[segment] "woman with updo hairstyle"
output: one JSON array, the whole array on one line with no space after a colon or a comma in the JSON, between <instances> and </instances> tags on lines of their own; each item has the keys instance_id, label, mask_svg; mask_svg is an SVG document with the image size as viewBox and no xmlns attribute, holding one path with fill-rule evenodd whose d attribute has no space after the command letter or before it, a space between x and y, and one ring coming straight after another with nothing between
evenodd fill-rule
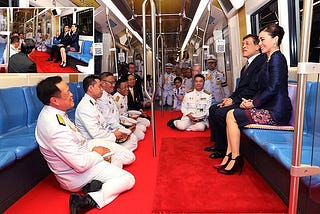
<instances>
[{"instance_id":1,"label":"woman with updo hairstyle","mask_svg":"<svg viewBox=\"0 0 320 214\"><path fill-rule=\"evenodd\" d=\"M35 43L33 39L25 39L23 43L22 41L21 47L21 51L18 53L13 55L9 58L8 69L8 73L37 73L37 70L36 65L28 56L35 48Z\"/></svg>"},{"instance_id":2,"label":"woman with updo hairstyle","mask_svg":"<svg viewBox=\"0 0 320 214\"><path fill-rule=\"evenodd\" d=\"M252 99L248 100L244 99L239 108L231 110L227 113L226 125L228 145L226 155L220 164L214 166L218 171L220 173L228 175L234 174L236 172L241 173L244 163L242 156L240 156L240 129L249 124L274 125L272 126L283 125L288 125L289 121L290 121L292 108L290 99L288 96L288 69L286 59L280 50L280 45L284 35L284 29L277 24L271 23L259 31L259 45L263 54L266 54L267 59L261 70L260 70L256 80L251 80L256 82L258 86L258 92Z\"/></svg>"}]
</instances>

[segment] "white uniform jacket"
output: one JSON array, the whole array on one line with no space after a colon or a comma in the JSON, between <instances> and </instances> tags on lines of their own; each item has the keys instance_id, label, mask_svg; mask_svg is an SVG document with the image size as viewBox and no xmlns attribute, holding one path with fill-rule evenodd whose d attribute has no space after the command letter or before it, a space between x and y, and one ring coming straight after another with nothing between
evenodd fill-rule
<instances>
[{"instance_id":1,"label":"white uniform jacket","mask_svg":"<svg viewBox=\"0 0 320 214\"><path fill-rule=\"evenodd\" d=\"M183 114L184 117L190 113L205 112L205 113L208 117L209 113L209 109L211 105L211 93L205 90L198 91L194 89L194 90L187 92L184 97L181 108L181 111Z\"/></svg>"},{"instance_id":2,"label":"white uniform jacket","mask_svg":"<svg viewBox=\"0 0 320 214\"><path fill-rule=\"evenodd\" d=\"M39 115L35 134L40 150L47 162L49 167L56 177L62 188L71 191L78 189L89 182L94 177L107 167L109 163L105 161L101 155L95 152L90 151L85 140L75 128L73 123L67 118L66 113L50 106L44 106Z\"/></svg>"},{"instance_id":3,"label":"white uniform jacket","mask_svg":"<svg viewBox=\"0 0 320 214\"><path fill-rule=\"evenodd\" d=\"M101 138L105 138L115 143L116 139L116 138L112 131L107 128L107 124L99 109L99 108L95 100L87 94L86 93L79 103L76 109L75 118L76 125L80 133L87 139Z\"/></svg>"}]
</instances>

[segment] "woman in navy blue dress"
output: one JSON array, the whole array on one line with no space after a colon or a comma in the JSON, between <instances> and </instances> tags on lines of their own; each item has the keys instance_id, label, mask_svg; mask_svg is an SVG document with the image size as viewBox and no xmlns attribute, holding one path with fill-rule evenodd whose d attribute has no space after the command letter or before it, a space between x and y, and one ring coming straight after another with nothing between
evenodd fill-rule
<instances>
[{"instance_id":1,"label":"woman in navy blue dress","mask_svg":"<svg viewBox=\"0 0 320 214\"><path fill-rule=\"evenodd\" d=\"M240 156L240 129L248 124L279 125L287 125L291 117L292 108L290 99L288 96L288 71L287 62L283 54L280 52L279 47L283 38L284 32L283 28L276 24L273 23L268 25L259 32L259 43L262 53L266 54L267 60L261 70L257 80L252 80L258 82L259 90L252 100L247 100L243 99L243 101L238 109L231 110L227 113L226 124L228 144L226 155L223 160L219 165L213 166L217 168L219 173L230 175L238 171L241 173L244 163L242 156Z\"/></svg>"},{"instance_id":2,"label":"woman in navy blue dress","mask_svg":"<svg viewBox=\"0 0 320 214\"><path fill-rule=\"evenodd\" d=\"M66 52L70 51L75 52L79 52L80 47L79 44L79 33L77 28L77 24L72 24L71 28L70 37L69 45L65 48L66 47L62 47L60 50L62 60L61 65L61 67L65 68L67 64L67 59Z\"/></svg>"}]
</instances>

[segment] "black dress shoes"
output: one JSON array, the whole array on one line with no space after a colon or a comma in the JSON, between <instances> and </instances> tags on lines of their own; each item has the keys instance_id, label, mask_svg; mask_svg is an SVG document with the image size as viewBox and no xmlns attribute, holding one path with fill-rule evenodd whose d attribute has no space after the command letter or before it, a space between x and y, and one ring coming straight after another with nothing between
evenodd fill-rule
<instances>
[{"instance_id":1,"label":"black dress shoes","mask_svg":"<svg viewBox=\"0 0 320 214\"><path fill-rule=\"evenodd\" d=\"M210 152L212 152L216 151L216 147L214 146L208 146L210 147L206 147L205 146L204 151Z\"/></svg>"},{"instance_id":2,"label":"black dress shoes","mask_svg":"<svg viewBox=\"0 0 320 214\"><path fill-rule=\"evenodd\" d=\"M54 60L54 63L58 63L60 60L57 58L58 59Z\"/></svg>"},{"instance_id":3,"label":"black dress shoes","mask_svg":"<svg viewBox=\"0 0 320 214\"><path fill-rule=\"evenodd\" d=\"M97 206L97 204L90 196L90 195L81 196L80 194L72 194L71 193L69 202L70 210L70 214L75 214L84 213L88 211Z\"/></svg>"},{"instance_id":4,"label":"black dress shoes","mask_svg":"<svg viewBox=\"0 0 320 214\"><path fill-rule=\"evenodd\" d=\"M53 60L50 56L46 61L52 61Z\"/></svg>"},{"instance_id":5,"label":"black dress shoes","mask_svg":"<svg viewBox=\"0 0 320 214\"><path fill-rule=\"evenodd\" d=\"M216 158L223 158L224 157L226 152L224 151L215 151L215 152L209 155L209 158L215 159Z\"/></svg>"},{"instance_id":6,"label":"black dress shoes","mask_svg":"<svg viewBox=\"0 0 320 214\"><path fill-rule=\"evenodd\" d=\"M85 185L82 189L82 191L86 194L90 192L94 192L98 191L102 188L102 184L103 184L101 181L97 180L92 180L91 182Z\"/></svg>"}]
</instances>

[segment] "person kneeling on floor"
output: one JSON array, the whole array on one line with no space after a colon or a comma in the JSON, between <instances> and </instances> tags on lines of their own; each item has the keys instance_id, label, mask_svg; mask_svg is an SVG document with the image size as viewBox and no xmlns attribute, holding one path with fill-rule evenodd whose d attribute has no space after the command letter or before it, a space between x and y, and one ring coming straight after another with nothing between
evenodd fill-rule
<instances>
[{"instance_id":1,"label":"person kneeling on floor","mask_svg":"<svg viewBox=\"0 0 320 214\"><path fill-rule=\"evenodd\" d=\"M183 115L181 119L173 121L174 126L179 130L198 131L204 131L209 126L207 118L209 113L209 109L211 104L211 93L203 89L205 80L204 76L202 74L198 74L194 76L194 89L188 91L185 95L182 102L181 111Z\"/></svg>"}]
</instances>

